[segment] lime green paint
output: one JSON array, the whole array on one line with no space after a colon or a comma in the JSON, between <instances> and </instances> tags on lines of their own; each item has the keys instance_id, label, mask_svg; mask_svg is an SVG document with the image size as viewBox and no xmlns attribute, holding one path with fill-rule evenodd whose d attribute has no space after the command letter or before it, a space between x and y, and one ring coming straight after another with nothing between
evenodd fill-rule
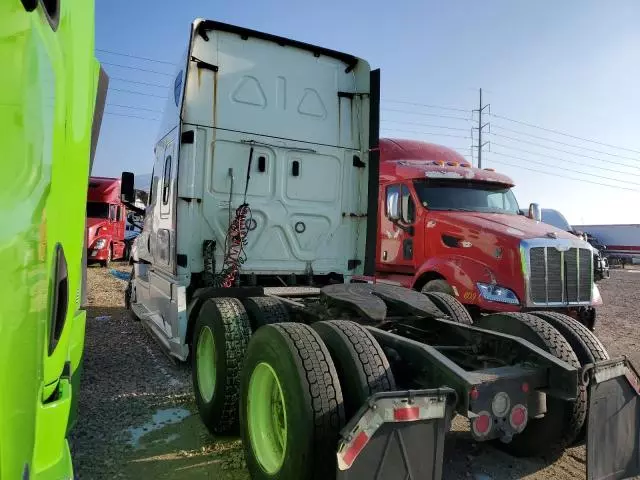
<instances>
[{"instance_id":1,"label":"lime green paint","mask_svg":"<svg viewBox=\"0 0 640 480\"><path fill-rule=\"evenodd\" d=\"M94 2L87 0L62 0L57 31L52 30L41 1L33 12L26 12L20 0L1 0L0 5L0 162L0 326L0 384L4 386L0 399L0 479L21 479L26 465L32 479L71 478L72 468L68 445L65 438L73 392L69 381L61 376L66 362L70 363L72 372L81 364L85 317L80 305L86 193L89 173L91 132L99 69L94 53ZM49 357L48 345L54 251L57 243L63 246L68 266L69 296L65 327L55 351Z\"/></svg>"},{"instance_id":2,"label":"lime green paint","mask_svg":"<svg viewBox=\"0 0 640 480\"><path fill-rule=\"evenodd\" d=\"M203 399L207 402L212 400L215 389L216 370L215 357L215 346L212 332L210 328L205 326L200 332L198 339L196 350L198 388Z\"/></svg>"},{"instance_id":3,"label":"lime green paint","mask_svg":"<svg viewBox=\"0 0 640 480\"><path fill-rule=\"evenodd\" d=\"M287 440L287 419L285 402L279 379L272 367L264 362L257 365L252 373L249 381L247 415L251 446L256 458L265 472L272 475L278 472L282 466L285 457Z\"/></svg>"}]
</instances>

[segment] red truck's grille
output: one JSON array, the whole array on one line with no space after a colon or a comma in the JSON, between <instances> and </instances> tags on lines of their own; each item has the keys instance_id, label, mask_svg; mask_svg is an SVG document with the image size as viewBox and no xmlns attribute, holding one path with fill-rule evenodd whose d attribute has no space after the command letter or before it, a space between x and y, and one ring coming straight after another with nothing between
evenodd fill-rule
<instances>
[{"instance_id":1,"label":"red truck's grille","mask_svg":"<svg viewBox=\"0 0 640 480\"><path fill-rule=\"evenodd\" d=\"M560 251L553 246L546 246L542 247L532 247L529 252L530 269L529 292L531 301L536 304L584 303L591 301L592 283L592 253L589 249L572 247L565 251Z\"/></svg>"}]
</instances>

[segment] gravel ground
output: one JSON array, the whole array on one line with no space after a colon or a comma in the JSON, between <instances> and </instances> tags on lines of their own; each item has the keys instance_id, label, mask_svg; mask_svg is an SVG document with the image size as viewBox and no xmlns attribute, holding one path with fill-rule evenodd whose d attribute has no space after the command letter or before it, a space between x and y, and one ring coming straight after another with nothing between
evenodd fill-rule
<instances>
[{"instance_id":1,"label":"gravel ground","mask_svg":"<svg viewBox=\"0 0 640 480\"><path fill-rule=\"evenodd\" d=\"M192 395L190 369L184 365L178 365L164 355L139 322L132 320L124 307L123 296L125 284L100 267L90 267L88 273L89 299L84 368L79 408L79 420L71 435L71 443L77 478L85 479L139 478L170 479L213 478L221 480L250 480L244 465L242 446L237 438L212 437L201 424ZM466 419L457 416L446 441L444 479L473 478L480 480L533 479L574 480L585 476L585 447L579 446L569 449L558 459L516 459L484 443L477 443L472 440ZM640 269L629 268L625 270L614 270L610 279L599 284L605 304L599 311L596 332L612 356L625 354L640 368L640 330L637 325L640 302ZM116 264L115 269L129 271L129 266Z\"/></svg>"}]
</instances>

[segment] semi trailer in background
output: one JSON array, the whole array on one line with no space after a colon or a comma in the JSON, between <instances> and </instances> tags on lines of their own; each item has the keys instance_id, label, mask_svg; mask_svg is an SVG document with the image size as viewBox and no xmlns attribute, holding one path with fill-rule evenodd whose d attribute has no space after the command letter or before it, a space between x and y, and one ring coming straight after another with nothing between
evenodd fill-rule
<instances>
[{"instance_id":1,"label":"semi trailer in background","mask_svg":"<svg viewBox=\"0 0 640 480\"><path fill-rule=\"evenodd\" d=\"M85 319L85 208L88 184L105 103L107 79L94 55L94 2L85 0L44 1L26 0L3 0L0 4L0 138L2 145L0 189L0 356L0 478L4 480L23 479L74 479L67 435L75 421L84 345Z\"/></svg>"},{"instance_id":2,"label":"semi trailer in background","mask_svg":"<svg viewBox=\"0 0 640 480\"><path fill-rule=\"evenodd\" d=\"M633 385L637 375L626 359L611 359L592 332L577 321L556 312L492 313L474 321L456 297L430 290L426 295L403 287L360 281L375 276L380 145L378 137L380 72L352 55L223 23L197 19L191 26L186 54L180 60L157 141L148 205L124 302L172 358L191 362L195 398L202 422L216 435L240 428L250 477L264 480L441 478L444 439L454 411L469 417L476 441L494 440L515 455L535 455L569 446L586 430L590 471L594 479L616 472L637 472L638 439L629 442L622 428L638 422ZM127 204L133 201L135 177L126 171L122 176L122 195ZM467 225L463 242L496 233ZM520 252L499 243L487 255L496 255L498 246L513 265ZM387 203L392 214L403 201L402 189ZM532 246L552 255L559 250L545 240ZM531 250L536 274L540 273L539 251ZM584 283L575 295L592 298ZM491 294L501 297L488 278ZM538 296L543 289L537 282L533 291ZM578 250L581 244L563 243Z\"/></svg>"},{"instance_id":3,"label":"semi trailer in background","mask_svg":"<svg viewBox=\"0 0 640 480\"><path fill-rule=\"evenodd\" d=\"M573 228L584 232L591 236L596 241L606 247L606 255L612 262L622 264L636 262L640 259L640 224L613 224L611 225L577 225Z\"/></svg>"},{"instance_id":4,"label":"semi trailer in background","mask_svg":"<svg viewBox=\"0 0 640 480\"><path fill-rule=\"evenodd\" d=\"M512 189L514 183L510 178L492 170L473 168L460 154L446 147L413 140L380 139L381 164L378 215L377 281L398 285L424 292L442 292L452 295L461 301L476 319L486 312L523 312L540 309L570 314L593 331L596 317L595 307L602 303L598 289L593 280L593 254L590 245L570 232L522 215Z\"/></svg>"}]
</instances>

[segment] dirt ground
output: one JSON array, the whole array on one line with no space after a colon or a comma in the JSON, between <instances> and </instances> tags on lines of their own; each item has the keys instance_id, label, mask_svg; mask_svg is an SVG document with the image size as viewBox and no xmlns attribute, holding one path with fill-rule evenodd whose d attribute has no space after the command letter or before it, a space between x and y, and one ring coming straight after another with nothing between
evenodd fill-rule
<instances>
[{"instance_id":1,"label":"dirt ground","mask_svg":"<svg viewBox=\"0 0 640 480\"><path fill-rule=\"evenodd\" d=\"M124 307L123 294L126 284L101 267L89 267L89 303L85 347L84 371L80 395L78 422L70 437L77 478L84 480L153 478L158 479L192 479L249 480L245 469L242 446L237 438L212 437L199 420L192 393L190 367L176 364L164 355L139 322L132 320ZM526 479L574 480L585 476L585 447L579 446L569 449L558 459L516 459L487 444L473 442L466 419L457 417L446 440L444 479L466 478L479 480ZM640 267L613 271L611 278L599 284L605 304L599 311L596 332L612 356L625 354L640 368L640 330L638 326L640 302ZM129 272L129 266L116 264L117 271Z\"/></svg>"}]
</instances>

